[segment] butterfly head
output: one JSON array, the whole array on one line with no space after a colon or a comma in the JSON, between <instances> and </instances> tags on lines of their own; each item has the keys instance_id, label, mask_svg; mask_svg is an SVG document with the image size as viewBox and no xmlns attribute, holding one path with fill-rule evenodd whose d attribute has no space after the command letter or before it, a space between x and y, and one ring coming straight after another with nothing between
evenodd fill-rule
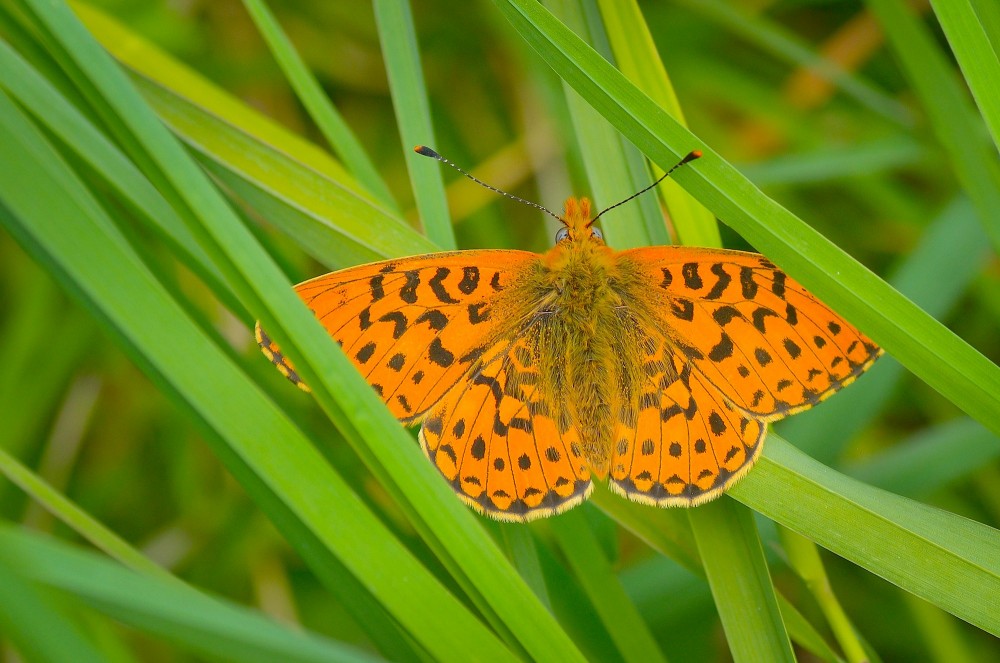
<instances>
[{"instance_id":1,"label":"butterfly head","mask_svg":"<svg viewBox=\"0 0 1000 663\"><path fill-rule=\"evenodd\" d=\"M576 242L590 240L603 244L603 235L599 229L593 225L595 219L591 219L591 204L588 198L568 198L565 204L563 217L559 217L564 226L557 231L555 239L557 244L564 242Z\"/></svg>"}]
</instances>

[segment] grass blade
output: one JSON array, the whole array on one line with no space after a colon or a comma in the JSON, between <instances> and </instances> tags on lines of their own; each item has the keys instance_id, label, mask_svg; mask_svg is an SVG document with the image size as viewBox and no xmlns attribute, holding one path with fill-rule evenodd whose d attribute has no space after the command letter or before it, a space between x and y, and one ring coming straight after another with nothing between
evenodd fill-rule
<instances>
[{"instance_id":1,"label":"grass blade","mask_svg":"<svg viewBox=\"0 0 1000 663\"><path fill-rule=\"evenodd\" d=\"M652 37L635 0L598 0L615 61L622 73L657 104L686 125L681 107ZM692 246L722 246L717 223L712 214L669 178L658 185L681 243ZM653 166L653 179L663 175L663 169ZM651 238L652 245L668 243Z\"/></svg>"},{"instance_id":2,"label":"grass blade","mask_svg":"<svg viewBox=\"0 0 1000 663\"><path fill-rule=\"evenodd\" d=\"M409 147L424 144L434 147L435 140L429 103L423 78L416 33L408 0L375 0L373 5L401 137L406 155L406 161L420 217L429 238L444 249L454 249L456 245L445 194L443 178L440 169L426 167L425 158L413 153Z\"/></svg>"},{"instance_id":3,"label":"grass blade","mask_svg":"<svg viewBox=\"0 0 1000 663\"><path fill-rule=\"evenodd\" d=\"M232 660L268 662L277 660L307 662L334 661L359 662L375 660L351 648L310 633L298 632L277 624L253 612L199 592L169 577L145 576L65 545L2 526L0 530L0 560L7 560L30 580L77 597L117 620L207 655ZM73 654L57 660L78 660L77 655Z\"/></svg>"},{"instance_id":4,"label":"grass blade","mask_svg":"<svg viewBox=\"0 0 1000 663\"><path fill-rule=\"evenodd\" d=\"M0 552L0 631L10 638L17 651L28 660L44 663L58 663L69 660L79 661L83 663L99 663L106 660L104 656L88 639L80 627L59 610L55 609L38 588L30 584L10 563L8 551L4 550Z\"/></svg>"},{"instance_id":5,"label":"grass blade","mask_svg":"<svg viewBox=\"0 0 1000 663\"><path fill-rule=\"evenodd\" d=\"M690 517L698 547L734 660L739 661L791 661L795 660L779 609L751 511L724 496L691 512Z\"/></svg>"},{"instance_id":6,"label":"grass blade","mask_svg":"<svg viewBox=\"0 0 1000 663\"><path fill-rule=\"evenodd\" d=\"M891 45L922 104L941 147L949 157L949 164L976 207L979 219L995 250L1000 250L1000 162L997 158L997 148L985 139L981 117L977 116L966 91L962 87L946 56L940 50L929 31L903 0L868 0L868 5L879 20ZM988 59L976 69L990 70Z\"/></svg>"},{"instance_id":7,"label":"grass blade","mask_svg":"<svg viewBox=\"0 0 1000 663\"><path fill-rule=\"evenodd\" d=\"M294 48L263 0L242 0L296 94L327 141L339 155L360 183L366 187L381 203L391 210L395 210L396 205L388 188L359 142L344 120L325 96L318 82Z\"/></svg>"},{"instance_id":8,"label":"grass blade","mask_svg":"<svg viewBox=\"0 0 1000 663\"><path fill-rule=\"evenodd\" d=\"M950 44L961 69L993 138L994 147L1000 148L1000 90L997 85L1000 80L1000 54L997 50L997 41L992 42L987 28L997 29L1000 25L983 22L997 19L996 5L991 10L986 3L969 0L958 0L947 2L934 0L931 4ZM994 32L993 41L998 38Z\"/></svg>"},{"instance_id":9,"label":"grass blade","mask_svg":"<svg viewBox=\"0 0 1000 663\"><path fill-rule=\"evenodd\" d=\"M624 661L635 663L666 660L634 605L625 593L588 524L583 510L577 509L565 514L552 523L552 530L575 575L576 580L587 594L602 620Z\"/></svg>"},{"instance_id":10,"label":"grass blade","mask_svg":"<svg viewBox=\"0 0 1000 663\"><path fill-rule=\"evenodd\" d=\"M772 432L756 469L729 492L732 496L757 511L906 590L995 635L1000 635L1000 531L857 482L810 459Z\"/></svg>"}]
</instances>

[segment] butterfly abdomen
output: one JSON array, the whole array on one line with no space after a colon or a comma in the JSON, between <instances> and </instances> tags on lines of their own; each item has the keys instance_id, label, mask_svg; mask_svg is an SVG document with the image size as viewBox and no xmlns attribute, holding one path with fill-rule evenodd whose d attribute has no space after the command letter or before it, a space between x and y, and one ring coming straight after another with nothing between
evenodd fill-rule
<instances>
[{"instance_id":1,"label":"butterfly abdomen","mask_svg":"<svg viewBox=\"0 0 1000 663\"><path fill-rule=\"evenodd\" d=\"M623 302L616 284L619 276L600 259L590 260L578 255L570 257L557 282L553 284L551 326L551 342L540 350L553 355L547 381L551 386L553 402L559 402L578 432L582 451L592 472L599 476L607 475L613 437L618 423L631 410L625 400L633 391L635 357L630 356L628 339L634 335L628 328L629 316L623 316Z\"/></svg>"}]
</instances>

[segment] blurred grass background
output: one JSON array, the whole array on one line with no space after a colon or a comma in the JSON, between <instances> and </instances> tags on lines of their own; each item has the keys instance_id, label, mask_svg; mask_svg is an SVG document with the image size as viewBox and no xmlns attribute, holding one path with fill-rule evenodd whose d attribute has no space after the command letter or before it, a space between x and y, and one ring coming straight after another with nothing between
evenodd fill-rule
<instances>
[{"instance_id":1,"label":"blurred grass background","mask_svg":"<svg viewBox=\"0 0 1000 663\"><path fill-rule=\"evenodd\" d=\"M380 656L395 660L439 659L358 575L342 569L326 577L303 551L308 536L294 536L205 439L211 436L162 379L148 378L145 363L52 276L60 268L38 257L13 204L4 199L5 230L0 236L0 412L0 515L9 558L0 553L0 660L86 660L78 652L92 650L96 661L294 660ZM972 72L956 42L982 46L924 3L674 1L639 3L691 132L770 196L932 314L994 364L1000 359L1000 265L996 258L997 151L992 140L998 70L982 59ZM742 651L699 571L698 552L683 516L666 515L652 535L601 495L557 525L483 525L583 654L593 660L623 660L656 654L672 660L728 660ZM557 210L567 195L593 195L602 207L630 194L595 181L581 114L553 71L528 47L494 3L411 2L422 75L434 135L419 139L496 186ZM405 66L406 12L396 3L334 3L299 0L267 5L372 164L349 163L356 190L386 217L401 217L442 246L450 241L448 228L432 228L444 200L418 199L417 178L443 177L457 247L546 249L554 230L539 213L469 184L431 162L409 163L410 134L422 126L414 97L392 99L388 70ZM887 357L873 374L816 410L779 425L781 435L829 467L867 483L981 523L980 560L959 555L995 582L1000 563L994 544L1000 515L1000 410L979 421ZM987 660L1000 657L995 627L1000 601L968 608L982 613L978 628L851 562L811 546L761 514L755 520L774 587L798 615L781 614L801 660ZM344 441L323 411L278 378L253 346L248 299L213 284L155 232L47 128L66 161L100 197L126 239L237 363L289 415L389 532L514 656L540 657L509 618L496 617L408 511L369 469L371 460ZM119 55L138 54L138 87L182 135L185 115L178 103L156 104L158 85L177 85L207 104L173 66L151 60L149 48L163 51L239 101L229 116L218 105L210 113L258 132L271 131L246 106L325 151L328 139L293 88L244 4L234 0L170 2L117 1L75 5L90 29ZM328 174L338 166L275 133L273 146L294 162L281 170L227 133L216 133L204 119L185 137L213 173L292 282L395 250L403 254L431 250L404 229L350 229L321 236L313 225L276 217L295 207L296 166ZM191 586L254 612L217 615L148 567L133 592L118 598L55 576L58 567L88 578L94 558L23 535L35 531L82 548L103 538L68 520L60 498L90 515L141 553L111 553L136 569L149 560ZM31 3L0 3L0 35L113 141L128 144L91 98L68 85L78 74L66 70L51 38L33 24ZM566 22L581 21L599 52L610 52L612 2L545 3ZM962 3L977 17L995 59L1000 41L998 11L986 1ZM231 170L260 166L272 197L243 188ZM273 651L236 632L264 634L259 614L294 629L276 631ZM899 559L938 586L951 582L949 572ZM133 579L94 565L93 576L125 588ZM725 247L754 248L721 220ZM192 606L193 625L167 615L165 605ZM16 96L11 77L0 86L33 116L46 113ZM301 627L315 637L315 659L294 633ZM134 595L157 596L165 601L146 612ZM456 659L492 658L478 650L453 653ZM306 211L321 217L333 194ZM13 170L4 170L0 191L13 186ZM112 33L101 16L112 17L124 32ZM69 643L62 653L45 639ZM266 440L280 455L282 440Z\"/></svg>"}]
</instances>

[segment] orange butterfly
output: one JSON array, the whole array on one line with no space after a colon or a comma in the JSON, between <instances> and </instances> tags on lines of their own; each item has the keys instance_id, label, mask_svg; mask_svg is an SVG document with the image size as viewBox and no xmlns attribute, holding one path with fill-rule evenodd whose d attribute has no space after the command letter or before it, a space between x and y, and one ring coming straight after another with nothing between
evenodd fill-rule
<instances>
[{"instance_id":1,"label":"orange butterfly","mask_svg":"<svg viewBox=\"0 0 1000 663\"><path fill-rule=\"evenodd\" d=\"M660 506L694 506L713 499L747 473L760 454L768 423L813 406L855 379L882 353L878 347L761 255L737 251L665 246L616 251L605 245L587 199L569 199L554 247L544 254L510 250L466 250L395 259L341 270L299 284L295 289L394 414L406 424L422 423L419 437L423 450L463 501L482 513L507 521L525 521L562 512L584 501L592 490L591 477L608 478L612 489L634 501ZM294 384L309 390L258 323L255 336L263 352ZM444 160L427 147L416 151ZM693 152L679 166L701 155Z\"/></svg>"}]
</instances>

